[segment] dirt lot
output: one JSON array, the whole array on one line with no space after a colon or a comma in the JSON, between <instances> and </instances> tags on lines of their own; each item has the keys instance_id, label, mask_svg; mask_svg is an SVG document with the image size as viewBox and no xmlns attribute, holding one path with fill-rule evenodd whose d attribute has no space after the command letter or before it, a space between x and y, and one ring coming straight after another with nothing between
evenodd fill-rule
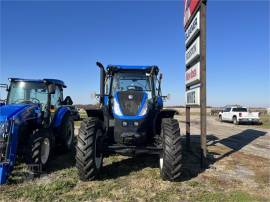
<instances>
[{"instance_id":1,"label":"dirt lot","mask_svg":"<svg viewBox=\"0 0 270 202\"><path fill-rule=\"evenodd\" d=\"M8 184L0 188L0 193L2 201L13 201L17 200L22 201L76 201L80 200L87 201L113 201L117 200L124 201L270 201L270 130L261 128L260 126L249 126L245 125L235 126L229 123L220 123L213 117L208 117L208 132L209 168L200 170L199 161L199 116L192 116L192 122L191 151L184 151L184 168L181 182L163 182L159 176L158 160L156 156L148 156L132 158L117 156L112 156L104 160L104 167L99 180L88 182L79 182L74 164L73 156L69 154L63 154L59 151L50 164L48 169L48 173L44 173L41 177L33 180L25 172L24 165L19 164L13 173ZM185 132L185 128L184 117L178 116L182 134ZM183 146L186 140L183 139Z\"/></svg>"}]
</instances>

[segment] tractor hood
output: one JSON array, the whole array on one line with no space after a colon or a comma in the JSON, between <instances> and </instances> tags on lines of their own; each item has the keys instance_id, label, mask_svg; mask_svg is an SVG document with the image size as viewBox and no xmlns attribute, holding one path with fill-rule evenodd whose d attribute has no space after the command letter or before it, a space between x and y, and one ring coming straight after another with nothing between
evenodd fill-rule
<instances>
[{"instance_id":1,"label":"tractor hood","mask_svg":"<svg viewBox=\"0 0 270 202\"><path fill-rule=\"evenodd\" d=\"M8 120L15 115L31 105L27 104L9 104L11 105L6 105L0 106L0 121L3 121Z\"/></svg>"}]
</instances>

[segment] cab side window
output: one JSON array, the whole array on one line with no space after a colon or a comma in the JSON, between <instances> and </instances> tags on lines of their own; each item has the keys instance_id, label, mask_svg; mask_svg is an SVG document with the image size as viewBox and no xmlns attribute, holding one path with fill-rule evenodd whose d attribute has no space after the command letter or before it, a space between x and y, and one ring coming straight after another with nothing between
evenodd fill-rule
<instances>
[{"instance_id":1,"label":"cab side window","mask_svg":"<svg viewBox=\"0 0 270 202\"><path fill-rule=\"evenodd\" d=\"M112 77L107 77L105 81L105 94L108 95L110 90L111 78Z\"/></svg>"},{"instance_id":2,"label":"cab side window","mask_svg":"<svg viewBox=\"0 0 270 202\"><path fill-rule=\"evenodd\" d=\"M161 91L159 91L159 81L156 75L154 78L155 94L157 96L161 96Z\"/></svg>"},{"instance_id":3,"label":"cab side window","mask_svg":"<svg viewBox=\"0 0 270 202\"><path fill-rule=\"evenodd\" d=\"M62 91L59 87L60 86L56 86L56 88L55 93L51 95L51 106L52 104L55 108L55 109L59 108L60 104L61 106L61 101L63 100Z\"/></svg>"}]
</instances>

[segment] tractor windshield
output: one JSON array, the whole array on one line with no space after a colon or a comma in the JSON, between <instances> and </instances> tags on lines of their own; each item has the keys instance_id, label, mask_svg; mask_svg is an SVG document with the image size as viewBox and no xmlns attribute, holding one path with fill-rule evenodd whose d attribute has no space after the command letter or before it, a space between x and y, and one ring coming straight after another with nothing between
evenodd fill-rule
<instances>
[{"instance_id":1,"label":"tractor windshield","mask_svg":"<svg viewBox=\"0 0 270 202\"><path fill-rule=\"evenodd\" d=\"M145 74L147 73L143 72L118 72L117 74L116 72L113 78L112 90L112 94L116 93L115 92L132 90L137 91L144 91L151 92L151 86L150 77Z\"/></svg>"},{"instance_id":2,"label":"tractor windshield","mask_svg":"<svg viewBox=\"0 0 270 202\"><path fill-rule=\"evenodd\" d=\"M26 103L26 104L31 103L35 103L40 104L44 107L47 103L48 99L48 93L47 88L45 84L40 82L29 82L19 81L17 82L12 82L10 86L7 103L9 104L13 104Z\"/></svg>"}]
</instances>

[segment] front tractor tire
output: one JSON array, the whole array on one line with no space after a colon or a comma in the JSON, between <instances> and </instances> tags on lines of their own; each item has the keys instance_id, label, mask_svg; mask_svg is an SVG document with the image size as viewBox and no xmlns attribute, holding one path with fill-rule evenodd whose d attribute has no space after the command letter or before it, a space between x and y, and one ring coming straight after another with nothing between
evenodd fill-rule
<instances>
[{"instance_id":1,"label":"front tractor tire","mask_svg":"<svg viewBox=\"0 0 270 202\"><path fill-rule=\"evenodd\" d=\"M96 118L88 118L84 120L83 120L80 127L77 141L76 150L76 166L78 170L78 173L80 180L84 181L96 179L98 175L102 166L103 156L101 152L100 153L101 143L101 137L103 133L101 121L100 121Z\"/></svg>"},{"instance_id":2,"label":"front tractor tire","mask_svg":"<svg viewBox=\"0 0 270 202\"><path fill-rule=\"evenodd\" d=\"M26 148L24 156L25 157L25 161L28 165L32 165L36 172L38 168L39 170L40 171L46 168L48 162L51 155L54 142L53 138L52 133L49 129L40 129L42 130L37 130L33 131L33 133L29 138L26 145ZM37 167L40 166L39 168Z\"/></svg>"},{"instance_id":3,"label":"front tractor tire","mask_svg":"<svg viewBox=\"0 0 270 202\"><path fill-rule=\"evenodd\" d=\"M163 149L160 155L160 173L163 180L173 181L177 181L180 179L182 168L182 149L180 131L179 125L178 121L172 118L166 118L162 120L161 130L162 146Z\"/></svg>"}]
</instances>

